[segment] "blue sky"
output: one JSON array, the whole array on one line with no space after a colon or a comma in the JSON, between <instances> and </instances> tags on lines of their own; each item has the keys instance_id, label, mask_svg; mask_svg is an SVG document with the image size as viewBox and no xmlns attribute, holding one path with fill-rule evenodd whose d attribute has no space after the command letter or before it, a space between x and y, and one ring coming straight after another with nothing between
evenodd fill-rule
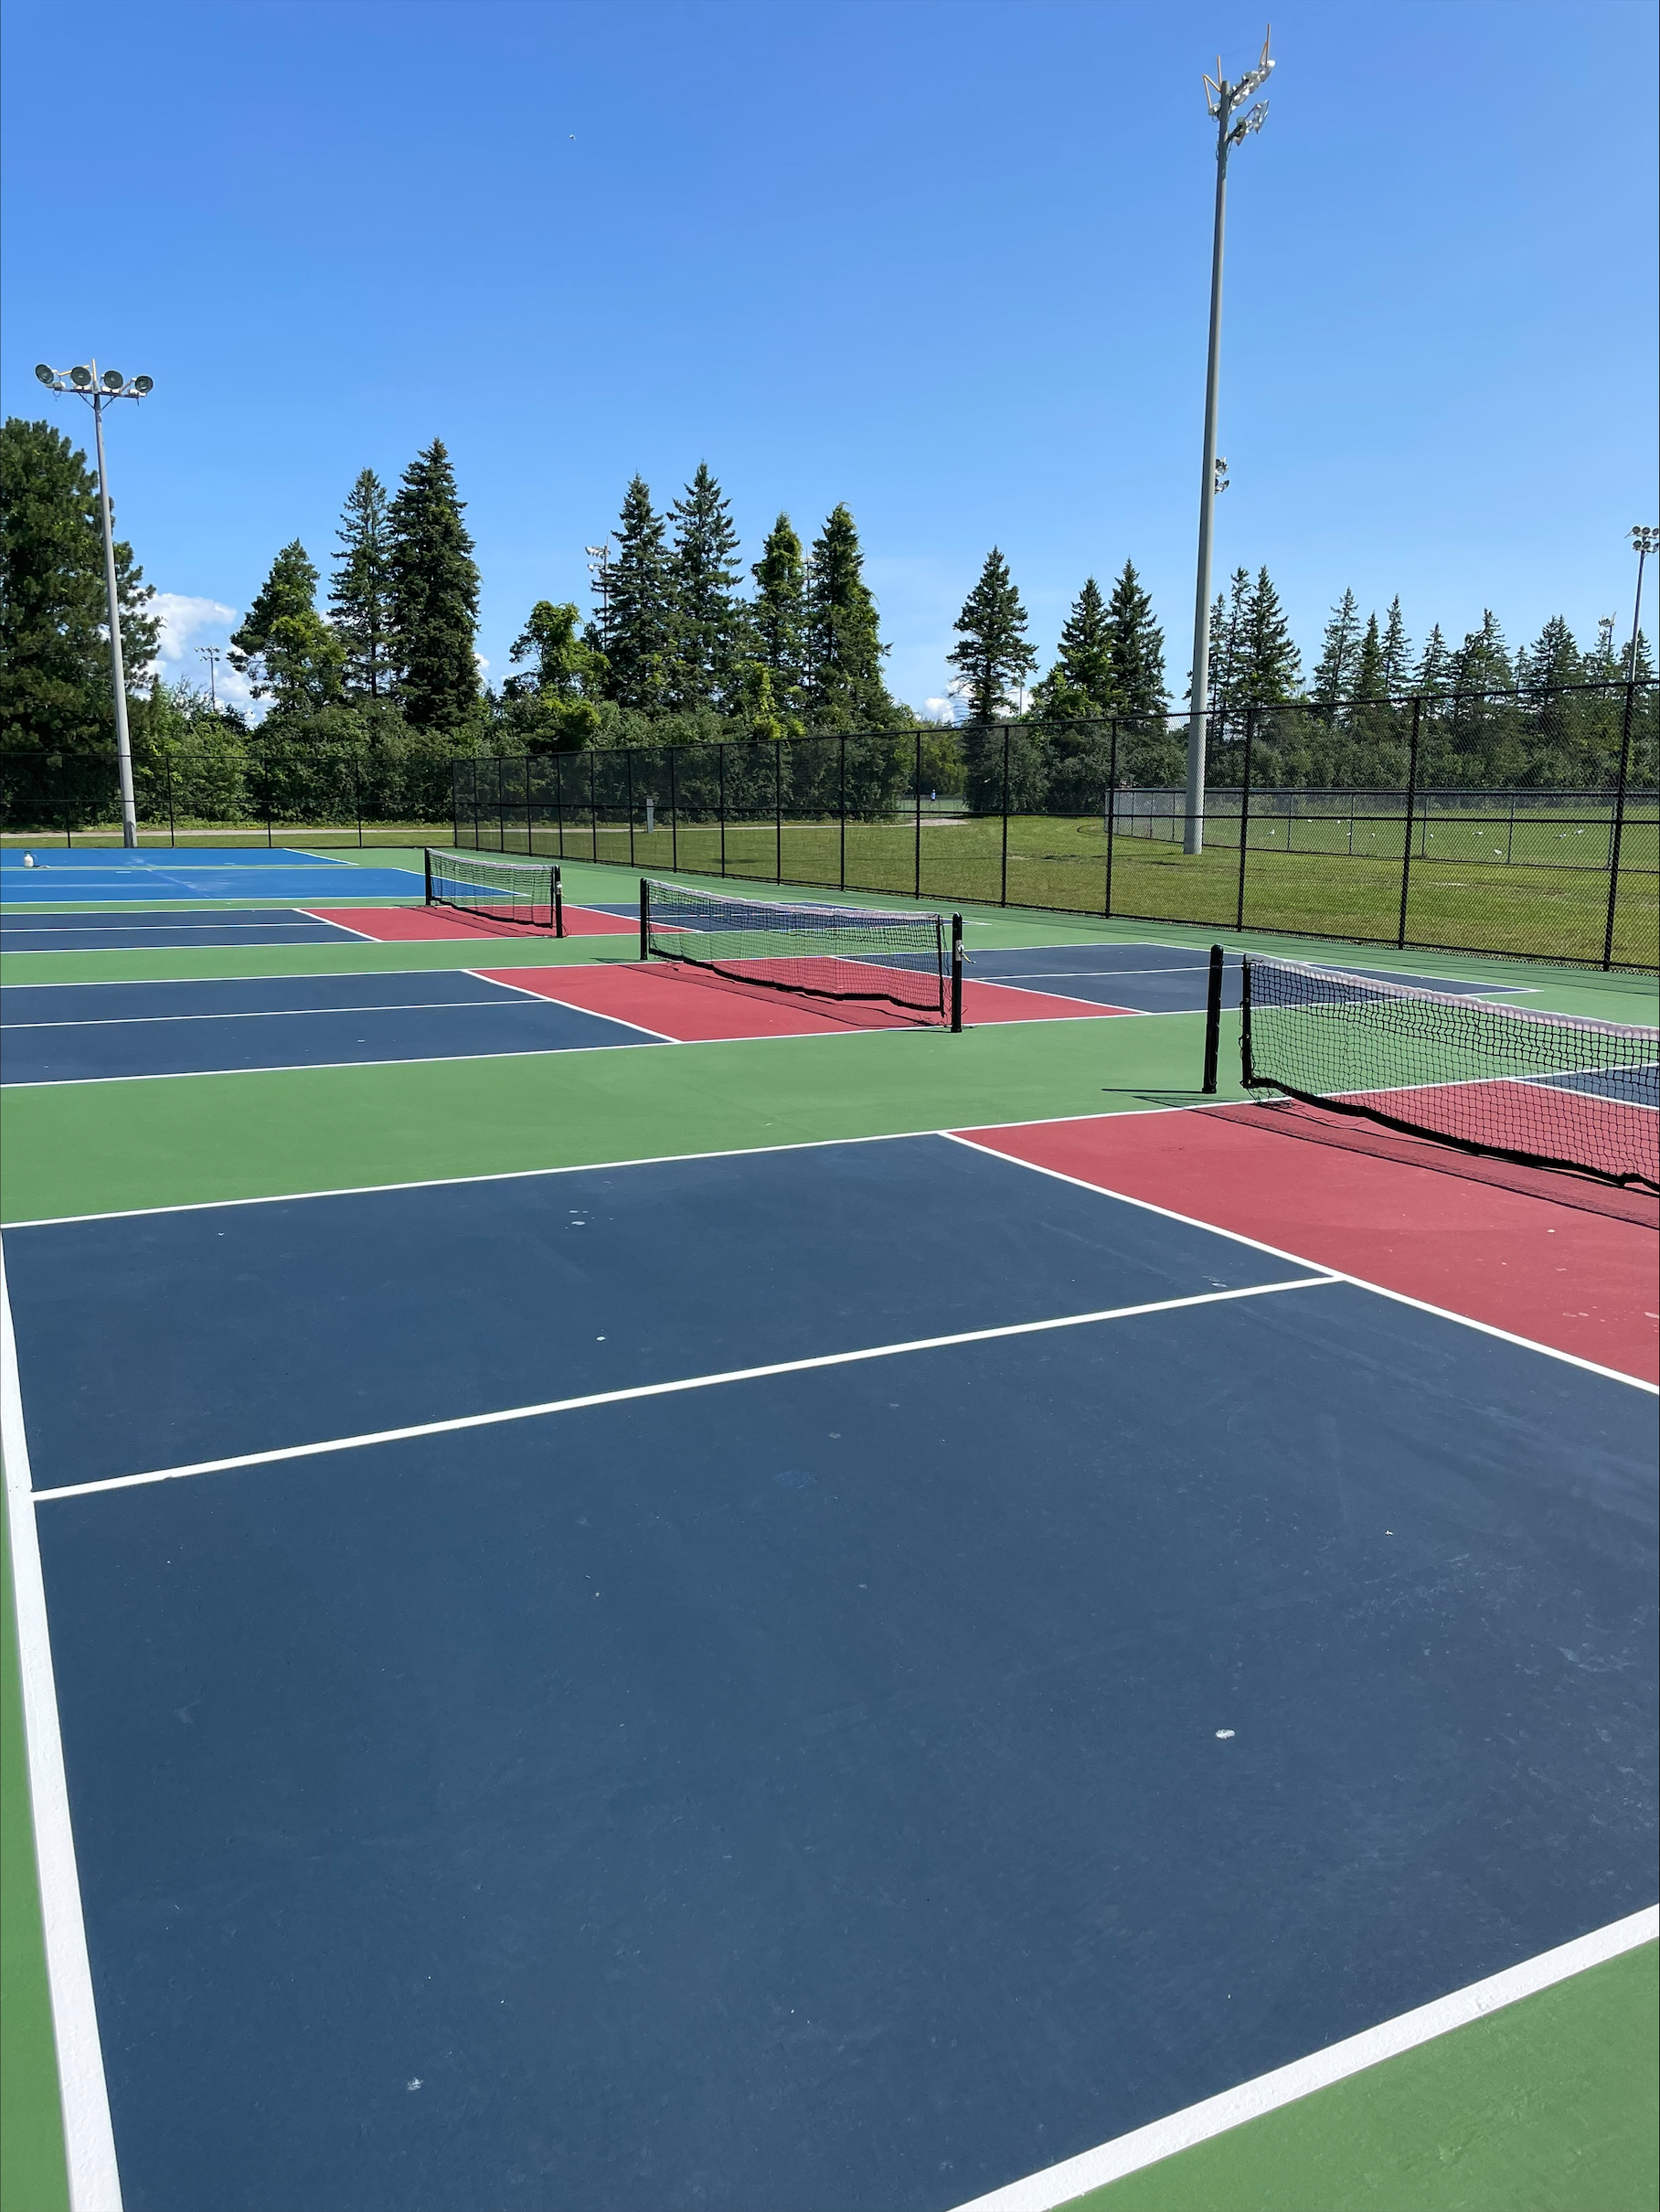
<instances>
[{"instance_id":1,"label":"blue sky","mask_svg":"<svg viewBox=\"0 0 1660 2212\"><path fill-rule=\"evenodd\" d=\"M952 619L994 541L1007 554L1045 657L1080 580L1135 560L1154 593L1179 693L1190 636L1214 143L1199 81L1219 48L1230 76L1255 59L1264 24L1254 6L1069 0L834 0L798 8L699 0L177 5L97 12L10 0L5 15L5 407L86 436L85 409L35 387L32 364L85 358L156 378L153 399L115 412L111 464L122 526L174 614L174 666L248 604L279 545L297 535L325 568L342 498L364 464L389 481L436 434L453 452L484 576L481 648L495 677L534 599L587 598L583 546L603 536L636 469L664 505L706 457L731 496L750 561L781 506L807 536L838 498L854 509L891 645L891 687L915 706L944 693ZM1561 611L1582 636L1632 601L1627 528L1655 507L1655 12L1645 0L1322 0L1275 13L1270 121L1232 165L1220 440L1233 479L1218 507L1218 569L1268 563L1306 654L1346 584L1370 608L1399 591L1414 640L1435 620L1459 635L1494 606L1514 643Z\"/></svg>"}]
</instances>

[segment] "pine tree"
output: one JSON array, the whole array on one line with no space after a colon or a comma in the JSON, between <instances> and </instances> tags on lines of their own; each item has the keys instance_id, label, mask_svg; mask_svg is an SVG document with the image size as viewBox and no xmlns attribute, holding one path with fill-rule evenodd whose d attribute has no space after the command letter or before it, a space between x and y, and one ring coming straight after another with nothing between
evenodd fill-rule
<instances>
[{"instance_id":1,"label":"pine tree","mask_svg":"<svg viewBox=\"0 0 1660 2212\"><path fill-rule=\"evenodd\" d=\"M272 714L280 718L308 718L337 697L345 649L341 640L319 614L314 602L320 575L297 538L279 551L266 580L243 621L230 637L229 657L232 666L249 678L253 697L272 699Z\"/></svg>"},{"instance_id":2,"label":"pine tree","mask_svg":"<svg viewBox=\"0 0 1660 2212\"><path fill-rule=\"evenodd\" d=\"M1106 603L1095 579L1087 578L1062 626L1055 663L1035 690L1034 697L1040 718L1049 722L1103 718L1112 714L1114 693L1111 633Z\"/></svg>"},{"instance_id":3,"label":"pine tree","mask_svg":"<svg viewBox=\"0 0 1660 2212\"><path fill-rule=\"evenodd\" d=\"M803 703L805 684L806 570L801 543L786 513L781 513L764 543L761 558L751 569L758 590L750 613L756 658L770 675L773 711L787 716L800 714Z\"/></svg>"},{"instance_id":4,"label":"pine tree","mask_svg":"<svg viewBox=\"0 0 1660 2212\"><path fill-rule=\"evenodd\" d=\"M995 546L987 556L979 579L955 622L959 643L946 657L958 673L957 684L967 702L970 720L980 723L997 719L1007 703L1008 686L1037 666L1037 654L1025 638L1027 618L1006 560Z\"/></svg>"},{"instance_id":5,"label":"pine tree","mask_svg":"<svg viewBox=\"0 0 1660 2212\"><path fill-rule=\"evenodd\" d=\"M328 593L334 627L345 648L343 687L347 696L379 699L390 689L388 658L392 625L392 584L389 511L386 490L372 469L361 471L345 505L337 536L344 549L333 557L337 571Z\"/></svg>"},{"instance_id":6,"label":"pine tree","mask_svg":"<svg viewBox=\"0 0 1660 2212\"><path fill-rule=\"evenodd\" d=\"M477 625L479 578L447 448L437 439L406 470L389 513L395 655L404 713L417 729L455 729L477 712L480 683L474 644Z\"/></svg>"},{"instance_id":7,"label":"pine tree","mask_svg":"<svg viewBox=\"0 0 1660 2212\"><path fill-rule=\"evenodd\" d=\"M1516 680L1536 693L1584 682L1589 672L1565 617L1558 616L1548 619L1533 645L1517 654Z\"/></svg>"},{"instance_id":8,"label":"pine tree","mask_svg":"<svg viewBox=\"0 0 1660 2212\"><path fill-rule=\"evenodd\" d=\"M1516 677L1499 622L1491 610L1484 610L1481 628L1467 634L1462 644L1451 657L1450 678L1453 689L1462 696L1512 688Z\"/></svg>"},{"instance_id":9,"label":"pine tree","mask_svg":"<svg viewBox=\"0 0 1660 2212\"><path fill-rule=\"evenodd\" d=\"M1615 641L1618 616L1610 613L1599 619L1597 642L1585 654L1585 676L1587 681L1601 683L1618 681L1623 673L1623 658Z\"/></svg>"},{"instance_id":10,"label":"pine tree","mask_svg":"<svg viewBox=\"0 0 1660 2212\"><path fill-rule=\"evenodd\" d=\"M0 744L8 749L79 749L112 743L114 719L97 480L82 452L48 423L12 417L0 431ZM122 642L129 691L140 685L158 645L159 623L144 611L152 593L126 540L115 544Z\"/></svg>"},{"instance_id":11,"label":"pine tree","mask_svg":"<svg viewBox=\"0 0 1660 2212\"><path fill-rule=\"evenodd\" d=\"M1238 697L1240 704L1262 706L1279 705L1295 697L1301 675L1301 662L1277 591L1264 565L1250 590L1241 645Z\"/></svg>"},{"instance_id":12,"label":"pine tree","mask_svg":"<svg viewBox=\"0 0 1660 2212\"><path fill-rule=\"evenodd\" d=\"M1107 622L1112 676L1113 711L1124 715L1162 718L1167 704L1163 631L1154 617L1150 595L1144 590L1132 562L1127 559L1116 582L1108 607Z\"/></svg>"},{"instance_id":13,"label":"pine tree","mask_svg":"<svg viewBox=\"0 0 1660 2212\"><path fill-rule=\"evenodd\" d=\"M691 483L672 508L677 528L670 566L672 617L671 705L683 711L736 707L742 691L740 667L745 657L747 610L737 596L739 541L728 504L706 463L700 463Z\"/></svg>"},{"instance_id":14,"label":"pine tree","mask_svg":"<svg viewBox=\"0 0 1660 2212\"><path fill-rule=\"evenodd\" d=\"M1346 697L1352 678L1360 630L1356 599L1352 590L1346 590L1341 601L1333 610L1324 633L1322 654L1314 670L1311 697L1327 706Z\"/></svg>"},{"instance_id":15,"label":"pine tree","mask_svg":"<svg viewBox=\"0 0 1660 2212\"><path fill-rule=\"evenodd\" d=\"M607 630L612 696L623 707L652 715L662 712L667 704L672 611L665 521L653 509L648 484L637 474L627 486L618 534L618 551L610 565L610 618Z\"/></svg>"},{"instance_id":16,"label":"pine tree","mask_svg":"<svg viewBox=\"0 0 1660 2212\"><path fill-rule=\"evenodd\" d=\"M1243 675L1242 660L1249 623L1250 580L1248 570L1241 566L1231 575L1228 594L1218 596L1212 611L1208 705L1212 714L1224 714L1236 702Z\"/></svg>"},{"instance_id":17,"label":"pine tree","mask_svg":"<svg viewBox=\"0 0 1660 2212\"><path fill-rule=\"evenodd\" d=\"M1385 691L1392 697L1398 697L1408 689L1410 679L1410 650L1398 594L1392 600L1387 615L1382 642L1382 679Z\"/></svg>"},{"instance_id":18,"label":"pine tree","mask_svg":"<svg viewBox=\"0 0 1660 2212\"><path fill-rule=\"evenodd\" d=\"M1432 694L1443 691L1450 682L1449 655L1440 625L1435 623L1429 635L1412 678L1412 689L1421 694Z\"/></svg>"},{"instance_id":19,"label":"pine tree","mask_svg":"<svg viewBox=\"0 0 1660 2212\"><path fill-rule=\"evenodd\" d=\"M862 555L851 511L842 503L832 511L812 548L808 578L806 637L810 728L826 731L889 728L894 720L894 707L882 678L881 659L887 649L880 642L877 605L863 578Z\"/></svg>"},{"instance_id":20,"label":"pine tree","mask_svg":"<svg viewBox=\"0 0 1660 2212\"><path fill-rule=\"evenodd\" d=\"M1386 690L1383 646L1378 619L1374 611L1368 617L1355 660L1354 674L1350 684L1351 696L1357 699L1371 701L1380 698Z\"/></svg>"}]
</instances>

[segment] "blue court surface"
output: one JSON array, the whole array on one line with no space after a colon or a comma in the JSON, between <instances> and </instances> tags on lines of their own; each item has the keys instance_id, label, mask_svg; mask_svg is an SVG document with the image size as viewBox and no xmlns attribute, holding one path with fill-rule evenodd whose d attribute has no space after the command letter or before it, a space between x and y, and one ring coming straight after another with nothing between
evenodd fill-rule
<instances>
[{"instance_id":1,"label":"blue court surface","mask_svg":"<svg viewBox=\"0 0 1660 2212\"><path fill-rule=\"evenodd\" d=\"M0 916L0 952L81 952L116 950L194 950L359 941L352 929L298 911L271 909L197 909L138 913L73 911L53 914L10 912Z\"/></svg>"},{"instance_id":2,"label":"blue court surface","mask_svg":"<svg viewBox=\"0 0 1660 2212\"><path fill-rule=\"evenodd\" d=\"M26 867L24 851L8 847L0 856L0 899L16 903L250 899L311 900L420 898L422 878L403 867L370 867L279 847L147 848L90 848L69 850L43 845L33 850L36 866Z\"/></svg>"},{"instance_id":3,"label":"blue court surface","mask_svg":"<svg viewBox=\"0 0 1660 2212\"><path fill-rule=\"evenodd\" d=\"M571 1050L661 1042L654 1032L456 969L400 973L94 984L8 986L0 1005L1 1086Z\"/></svg>"},{"instance_id":4,"label":"blue court surface","mask_svg":"<svg viewBox=\"0 0 1660 2212\"><path fill-rule=\"evenodd\" d=\"M1644 1390L1250 1245L940 1135L46 1224L7 1230L7 1252L81 1891L125 2202L137 2207L577 2205L595 2212L939 2212L1640 1909L1652 1898L1655 1813L1653 1399Z\"/></svg>"}]
</instances>

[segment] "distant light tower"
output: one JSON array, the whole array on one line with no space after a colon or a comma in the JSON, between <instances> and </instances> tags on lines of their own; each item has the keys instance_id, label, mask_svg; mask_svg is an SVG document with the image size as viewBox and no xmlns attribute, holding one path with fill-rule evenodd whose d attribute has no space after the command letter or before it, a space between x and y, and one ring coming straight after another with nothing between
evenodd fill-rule
<instances>
[{"instance_id":1,"label":"distant light tower","mask_svg":"<svg viewBox=\"0 0 1660 2212\"><path fill-rule=\"evenodd\" d=\"M1203 848L1208 673L1212 513L1215 497L1227 487L1226 463L1219 463L1216 452L1226 186L1229 152L1262 126L1269 103L1261 101L1234 122L1236 112L1267 80L1275 64L1270 58L1267 33L1257 67L1230 86L1222 75L1219 57L1215 80L1206 76L1208 112L1218 120L1217 169L1206 402L1189 722L1184 851L1197 856Z\"/></svg>"},{"instance_id":2,"label":"distant light tower","mask_svg":"<svg viewBox=\"0 0 1660 2212\"><path fill-rule=\"evenodd\" d=\"M152 392L154 381L145 374L128 380L115 370L106 370L101 378L95 362L59 372L42 363L36 367L37 378L56 393L69 391L86 399L93 409L100 493L122 824L123 845L133 848L137 844L136 816L120 622L119 597L102 426L102 407L110 400L125 398L138 400Z\"/></svg>"},{"instance_id":3,"label":"distant light tower","mask_svg":"<svg viewBox=\"0 0 1660 2212\"><path fill-rule=\"evenodd\" d=\"M209 676L210 693L210 706L217 714L216 667L221 656L220 649L213 644L196 647L197 655L207 665Z\"/></svg>"},{"instance_id":4,"label":"distant light tower","mask_svg":"<svg viewBox=\"0 0 1660 2212\"><path fill-rule=\"evenodd\" d=\"M601 631L602 644L609 650L610 538L600 545L585 547L591 587L601 600Z\"/></svg>"},{"instance_id":5,"label":"distant light tower","mask_svg":"<svg viewBox=\"0 0 1660 2212\"><path fill-rule=\"evenodd\" d=\"M1636 662L1644 571L1646 557L1660 550L1660 527L1637 526L1633 527L1630 534L1632 545L1638 557L1638 565L1631 642L1628 651L1628 679L1635 681Z\"/></svg>"}]
</instances>

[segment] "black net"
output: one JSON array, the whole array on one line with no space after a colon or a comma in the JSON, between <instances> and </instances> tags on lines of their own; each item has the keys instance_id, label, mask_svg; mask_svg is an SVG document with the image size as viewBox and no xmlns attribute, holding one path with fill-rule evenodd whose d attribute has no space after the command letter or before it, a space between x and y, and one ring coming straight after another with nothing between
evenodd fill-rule
<instances>
[{"instance_id":1,"label":"black net","mask_svg":"<svg viewBox=\"0 0 1660 2212\"><path fill-rule=\"evenodd\" d=\"M563 936L558 867L547 861L510 858L494 854L426 849L427 903L448 906L491 923L549 930Z\"/></svg>"},{"instance_id":2,"label":"black net","mask_svg":"<svg viewBox=\"0 0 1660 2212\"><path fill-rule=\"evenodd\" d=\"M1538 1165L1569 1168L1622 1184L1660 1189L1660 1030L1536 1011L1374 980L1282 960L1250 957L1245 961L1241 1078L1248 1088L1271 1089L1481 1153Z\"/></svg>"},{"instance_id":3,"label":"black net","mask_svg":"<svg viewBox=\"0 0 1660 2212\"><path fill-rule=\"evenodd\" d=\"M944 1021L950 1017L947 932L942 917L932 914L756 900L645 879L641 890L647 906L646 944L650 954L697 965L740 983L838 1000L881 1003L927 1021Z\"/></svg>"}]
</instances>

